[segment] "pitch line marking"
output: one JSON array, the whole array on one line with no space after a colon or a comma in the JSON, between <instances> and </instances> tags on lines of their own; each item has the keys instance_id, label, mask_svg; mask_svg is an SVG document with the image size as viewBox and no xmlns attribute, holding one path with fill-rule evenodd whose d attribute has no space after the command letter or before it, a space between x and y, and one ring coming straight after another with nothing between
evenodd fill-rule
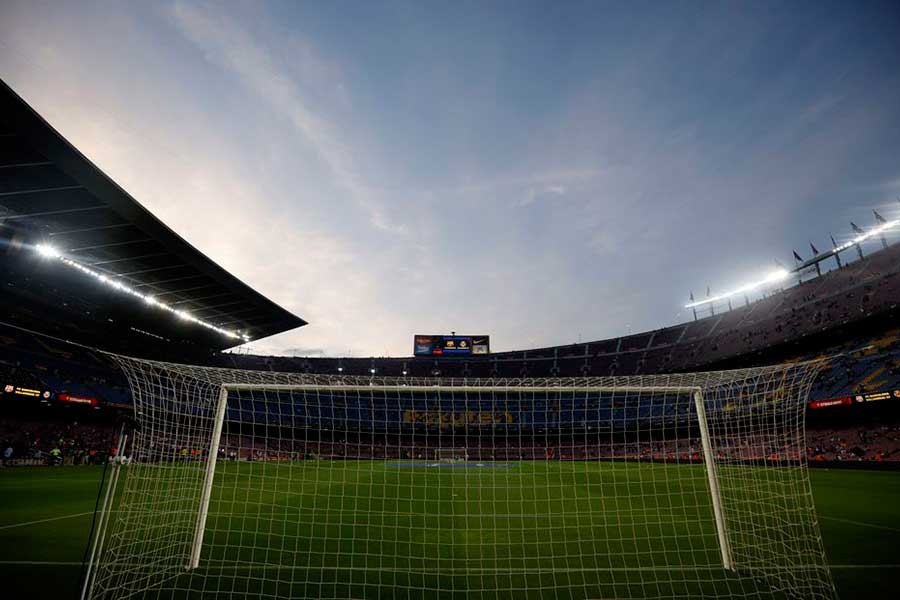
<instances>
[{"instance_id":1,"label":"pitch line marking","mask_svg":"<svg viewBox=\"0 0 900 600\"><path fill-rule=\"evenodd\" d=\"M900 533L900 528L896 528L888 526L880 525L859 521L834 517L819 515L820 520L821 519L855 525L888 531Z\"/></svg>"},{"instance_id":2,"label":"pitch line marking","mask_svg":"<svg viewBox=\"0 0 900 600\"><path fill-rule=\"evenodd\" d=\"M30 561L24 560L20 561L10 560L0 560L0 566L13 566L17 565L22 566L79 566L83 563L74 561Z\"/></svg>"},{"instance_id":3,"label":"pitch line marking","mask_svg":"<svg viewBox=\"0 0 900 600\"><path fill-rule=\"evenodd\" d=\"M54 521L80 517L93 514L93 510L88 512L85 512L37 520L12 524L0 525L0 530L22 527L50 522Z\"/></svg>"}]
</instances>

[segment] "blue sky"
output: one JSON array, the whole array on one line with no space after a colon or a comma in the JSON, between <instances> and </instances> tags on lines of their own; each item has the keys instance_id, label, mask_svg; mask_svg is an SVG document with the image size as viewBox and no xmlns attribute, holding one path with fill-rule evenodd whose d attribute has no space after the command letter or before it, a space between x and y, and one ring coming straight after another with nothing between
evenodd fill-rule
<instances>
[{"instance_id":1,"label":"blue sky","mask_svg":"<svg viewBox=\"0 0 900 600\"><path fill-rule=\"evenodd\" d=\"M770 271L776 258L789 264L793 247L806 256L810 239L820 248L850 236L849 220L868 226L873 207L890 216L900 213L900 8L896 2L632 2L372 3L16 2L0 3L0 75L72 142L164 222L225 267L312 324L252 346L258 352L409 355L413 333L462 332L491 334L495 351L585 341L673 324L690 317L682 307L690 290L720 292Z\"/></svg>"}]
</instances>

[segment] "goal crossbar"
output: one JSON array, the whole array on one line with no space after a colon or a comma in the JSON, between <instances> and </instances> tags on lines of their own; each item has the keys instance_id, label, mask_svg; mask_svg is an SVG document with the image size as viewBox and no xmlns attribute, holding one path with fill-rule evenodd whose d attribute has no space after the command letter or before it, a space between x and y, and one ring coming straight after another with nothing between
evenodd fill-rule
<instances>
[{"instance_id":1,"label":"goal crossbar","mask_svg":"<svg viewBox=\"0 0 900 600\"><path fill-rule=\"evenodd\" d=\"M642 393L693 393L702 391L701 386L596 386L592 385L578 386L508 386L438 385L387 385L375 384L371 385L353 384L330 385L308 384L262 384L228 383L221 386L228 391L320 391L324 389L330 391L351 391L418 392L444 393L473 392L518 393L527 392L544 393L561 392Z\"/></svg>"}]
</instances>

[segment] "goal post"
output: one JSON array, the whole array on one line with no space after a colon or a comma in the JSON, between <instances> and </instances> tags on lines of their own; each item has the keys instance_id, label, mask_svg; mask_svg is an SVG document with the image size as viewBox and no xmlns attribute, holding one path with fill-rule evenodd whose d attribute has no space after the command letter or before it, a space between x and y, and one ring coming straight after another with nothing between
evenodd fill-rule
<instances>
[{"instance_id":1,"label":"goal post","mask_svg":"<svg viewBox=\"0 0 900 600\"><path fill-rule=\"evenodd\" d=\"M690 391L694 402L700 435L703 455L703 460L707 475L719 546L722 558L723 568L730 570L734 570L722 503L722 498L720 492L716 465L710 438L703 393L699 387Z\"/></svg>"},{"instance_id":2,"label":"goal post","mask_svg":"<svg viewBox=\"0 0 900 600\"><path fill-rule=\"evenodd\" d=\"M460 591L473 598L521 597L564 598L573 596L622 598L777 597L782 594L828 599L835 597L818 529L808 481L803 431L806 399L818 362L721 372L572 379L471 380L349 377L207 368L115 357L130 379L138 423L132 463L123 469L124 489L110 523L108 541L97 556L88 597L319 598L433 597Z\"/></svg>"},{"instance_id":3,"label":"goal post","mask_svg":"<svg viewBox=\"0 0 900 600\"><path fill-rule=\"evenodd\" d=\"M207 519L215 470L228 401L228 387L223 385L220 391L214 419L215 419L209 447L206 457L206 468L194 534L194 540L192 544L190 561L188 565L189 570L195 568L199 565L200 556Z\"/></svg>"}]
</instances>

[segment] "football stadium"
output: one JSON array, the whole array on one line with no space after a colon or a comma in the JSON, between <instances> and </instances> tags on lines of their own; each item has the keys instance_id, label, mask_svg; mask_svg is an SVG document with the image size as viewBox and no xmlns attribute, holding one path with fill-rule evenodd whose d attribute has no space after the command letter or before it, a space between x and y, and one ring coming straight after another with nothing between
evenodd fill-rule
<instances>
[{"instance_id":1,"label":"football stadium","mask_svg":"<svg viewBox=\"0 0 900 600\"><path fill-rule=\"evenodd\" d=\"M3 283L0 329L0 597L25 599L557 599L895 599L900 572L900 201L873 194L864 210L829 217L835 232L827 248L815 243L767 273L720 292L692 290L677 316L658 328L587 341L512 350L491 331L403 331L409 354L380 356L256 352L259 342L313 326L216 262L133 197L10 86L0 81L0 225Z\"/></svg>"}]
</instances>

